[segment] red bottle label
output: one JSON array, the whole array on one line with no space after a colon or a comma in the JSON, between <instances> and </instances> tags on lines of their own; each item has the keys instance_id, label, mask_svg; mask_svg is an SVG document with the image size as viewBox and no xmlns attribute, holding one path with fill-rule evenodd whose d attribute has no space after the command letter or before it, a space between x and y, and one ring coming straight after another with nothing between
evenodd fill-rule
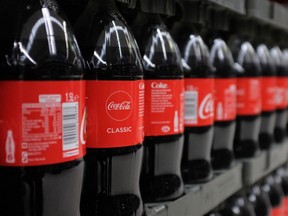
<instances>
[{"instance_id":1,"label":"red bottle label","mask_svg":"<svg viewBox=\"0 0 288 216\"><path fill-rule=\"evenodd\" d=\"M284 213L282 205L281 206L272 208L271 212L271 216L284 216Z\"/></svg>"},{"instance_id":2,"label":"red bottle label","mask_svg":"<svg viewBox=\"0 0 288 216\"><path fill-rule=\"evenodd\" d=\"M287 107L288 101L287 97L288 87L288 83L287 78L283 77L280 77L276 79L277 84L276 93L276 107L279 109L285 109Z\"/></svg>"},{"instance_id":3,"label":"red bottle label","mask_svg":"<svg viewBox=\"0 0 288 216\"><path fill-rule=\"evenodd\" d=\"M86 95L88 98L87 102L88 116L88 127L87 148L107 148L124 147L136 145L142 143L144 138L143 128L144 104L144 80L138 80L136 81L86 81Z\"/></svg>"},{"instance_id":4,"label":"red bottle label","mask_svg":"<svg viewBox=\"0 0 288 216\"><path fill-rule=\"evenodd\" d=\"M236 79L234 78L226 78L220 79L216 78L215 81L215 100L214 104L215 108L215 112L214 117L215 117L215 121L230 121L235 119L236 117Z\"/></svg>"},{"instance_id":5,"label":"red bottle label","mask_svg":"<svg viewBox=\"0 0 288 216\"><path fill-rule=\"evenodd\" d=\"M176 80L146 80L145 83L146 90L145 95L145 136L152 136L171 135L176 134L183 133L184 129L183 121L184 121L184 79L178 79Z\"/></svg>"},{"instance_id":6,"label":"red bottle label","mask_svg":"<svg viewBox=\"0 0 288 216\"><path fill-rule=\"evenodd\" d=\"M85 145L86 140L85 131L86 122L85 107L85 81L0 81L0 88L1 108L0 117L0 165L5 166L34 166L61 163L74 160L82 157L85 153Z\"/></svg>"},{"instance_id":7,"label":"red bottle label","mask_svg":"<svg viewBox=\"0 0 288 216\"><path fill-rule=\"evenodd\" d=\"M213 124L214 120L214 79L208 78L188 78L184 80L185 87L184 100L184 126L209 126Z\"/></svg>"},{"instance_id":8,"label":"red bottle label","mask_svg":"<svg viewBox=\"0 0 288 216\"><path fill-rule=\"evenodd\" d=\"M259 78L237 78L237 115L256 115L260 113L262 108L261 107L262 102L261 101L261 79Z\"/></svg>"},{"instance_id":9,"label":"red bottle label","mask_svg":"<svg viewBox=\"0 0 288 216\"><path fill-rule=\"evenodd\" d=\"M276 109L276 77L263 77L262 80L262 111L272 111Z\"/></svg>"}]
</instances>

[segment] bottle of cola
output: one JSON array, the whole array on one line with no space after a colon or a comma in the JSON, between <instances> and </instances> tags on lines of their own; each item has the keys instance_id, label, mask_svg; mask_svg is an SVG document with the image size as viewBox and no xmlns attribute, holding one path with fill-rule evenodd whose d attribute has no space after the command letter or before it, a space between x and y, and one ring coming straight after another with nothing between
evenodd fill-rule
<instances>
[{"instance_id":1,"label":"bottle of cola","mask_svg":"<svg viewBox=\"0 0 288 216\"><path fill-rule=\"evenodd\" d=\"M209 180L212 176L211 155L211 151L213 139L214 107L214 86L213 69L209 60L209 51L207 47L200 36L196 35L190 35L182 50L183 60L182 58L185 79L184 80L185 91L184 96L184 123L185 129L184 148L182 160L182 173L184 182L190 183Z\"/></svg>"},{"instance_id":2,"label":"bottle of cola","mask_svg":"<svg viewBox=\"0 0 288 216\"><path fill-rule=\"evenodd\" d=\"M144 90L143 73L140 54L134 37L116 7L114 0L91 0L75 25L75 30L85 62L86 70L86 90L88 115L87 140L87 153L85 160L84 182L81 200L81 216L88 216L118 216L122 215L129 216L138 216L143 214L143 206L139 186L143 149L142 143L144 138L143 133L144 99Z\"/></svg>"},{"instance_id":3,"label":"bottle of cola","mask_svg":"<svg viewBox=\"0 0 288 216\"><path fill-rule=\"evenodd\" d=\"M282 51L284 60L285 66L286 71L288 72L288 49L285 49ZM287 119L286 130L286 137L288 134L288 121ZM288 90L288 87L287 88ZM288 101L288 98L287 99Z\"/></svg>"},{"instance_id":4,"label":"bottle of cola","mask_svg":"<svg viewBox=\"0 0 288 216\"><path fill-rule=\"evenodd\" d=\"M252 205L246 198L246 197L238 195L234 195L236 196L229 200L228 201L228 202L223 210L220 211L221 215L226 216L256 216L254 209Z\"/></svg>"},{"instance_id":5,"label":"bottle of cola","mask_svg":"<svg viewBox=\"0 0 288 216\"><path fill-rule=\"evenodd\" d=\"M259 144L261 149L269 149L274 141L274 132L276 117L276 102L275 98L276 94L276 69L271 58L268 48L263 43L257 47L257 54L261 65L262 79L262 87L261 89L262 103L261 124L259 138Z\"/></svg>"},{"instance_id":6,"label":"bottle of cola","mask_svg":"<svg viewBox=\"0 0 288 216\"><path fill-rule=\"evenodd\" d=\"M82 58L69 23L64 17L56 2L52 0L2 0L0 10L0 23L5 31L0 36L0 96L1 100L0 125L0 211L2 216L80 216L80 198L84 166L83 157L85 153L85 85L83 78Z\"/></svg>"},{"instance_id":7,"label":"bottle of cola","mask_svg":"<svg viewBox=\"0 0 288 216\"><path fill-rule=\"evenodd\" d=\"M287 88L288 84L287 77L287 69L286 71L283 55L279 47L275 46L277 47L273 47L270 51L272 58L276 67L277 80L276 101L276 123L274 132L274 136L276 143L281 143L284 141L286 134L286 128L288 116L287 105L288 105Z\"/></svg>"},{"instance_id":8,"label":"bottle of cola","mask_svg":"<svg viewBox=\"0 0 288 216\"><path fill-rule=\"evenodd\" d=\"M212 160L212 164L214 169L222 169L229 168L234 160L233 149L233 141L235 132L236 106L236 75L234 65L234 61L231 52L224 41L220 39L215 39L212 47L210 53L210 60L215 68L215 82L214 121L214 136L213 141Z\"/></svg>"},{"instance_id":9,"label":"bottle of cola","mask_svg":"<svg viewBox=\"0 0 288 216\"><path fill-rule=\"evenodd\" d=\"M284 216L288 215L288 172L287 165L286 167L282 167L280 168L276 171L276 175L280 176L281 180L281 184L284 195L283 210L283 214Z\"/></svg>"},{"instance_id":10,"label":"bottle of cola","mask_svg":"<svg viewBox=\"0 0 288 216\"><path fill-rule=\"evenodd\" d=\"M183 122L184 116L184 84L180 53L177 45L174 41L159 15L151 13L146 13L139 11L136 19L132 26L139 44L141 53L143 58L145 86L145 122L144 159L140 183L143 199L150 202L155 201L161 201L175 199L183 194L184 188L181 172L181 162L184 140L184 126Z\"/></svg>"},{"instance_id":11,"label":"bottle of cola","mask_svg":"<svg viewBox=\"0 0 288 216\"><path fill-rule=\"evenodd\" d=\"M271 207L272 209L271 203L269 198L268 193L262 190L261 189L259 185L254 185L249 191L247 195L247 198L248 200L253 206L256 216L270 216L271 212Z\"/></svg>"},{"instance_id":12,"label":"bottle of cola","mask_svg":"<svg viewBox=\"0 0 288 216\"><path fill-rule=\"evenodd\" d=\"M272 207L271 214L271 216L282 216L283 210L283 202L284 194L281 185L281 177L278 176L275 178L274 179L272 175L270 176L269 176L265 179L262 187L264 192L268 193Z\"/></svg>"},{"instance_id":13,"label":"bottle of cola","mask_svg":"<svg viewBox=\"0 0 288 216\"><path fill-rule=\"evenodd\" d=\"M237 122L235 138L234 143L234 153L237 158L245 158L252 157L256 155L259 149L259 135L261 123L261 67L258 58L252 45L248 42L243 42L238 49L232 51L236 54L238 63L243 67L243 70L239 70L237 74Z\"/></svg>"}]
</instances>

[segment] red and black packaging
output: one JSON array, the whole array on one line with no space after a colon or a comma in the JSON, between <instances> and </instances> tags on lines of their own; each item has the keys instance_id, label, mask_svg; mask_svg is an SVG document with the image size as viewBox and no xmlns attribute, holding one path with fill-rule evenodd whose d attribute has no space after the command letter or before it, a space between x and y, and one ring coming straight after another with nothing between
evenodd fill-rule
<instances>
[{"instance_id":1,"label":"red and black packaging","mask_svg":"<svg viewBox=\"0 0 288 216\"><path fill-rule=\"evenodd\" d=\"M263 191L259 185L255 185L248 191L247 198L248 200L252 205L254 209L255 213L256 216L270 216L271 214L271 210L272 208L269 196L267 192Z\"/></svg>"},{"instance_id":2,"label":"red and black packaging","mask_svg":"<svg viewBox=\"0 0 288 216\"><path fill-rule=\"evenodd\" d=\"M276 91L277 85L276 69L274 65L268 49L266 45L262 44L257 47L257 54L260 62L261 68L262 77L261 78L262 82L261 95L262 105L261 120L261 124L259 138L259 142L260 148L264 150L270 148L274 141L274 131L276 119Z\"/></svg>"},{"instance_id":3,"label":"red and black packaging","mask_svg":"<svg viewBox=\"0 0 288 216\"><path fill-rule=\"evenodd\" d=\"M2 216L21 215L38 216L51 215L60 216L65 215L78 216L84 166L83 157L85 153L85 120L86 116L85 101L85 84L83 77L82 58L69 23L55 1L21 1L9 0L1 2L0 15L0 22L5 31L0 37L0 93L1 97L0 128L0 195L1 199L0 210Z\"/></svg>"},{"instance_id":4,"label":"red and black packaging","mask_svg":"<svg viewBox=\"0 0 288 216\"><path fill-rule=\"evenodd\" d=\"M85 62L86 70L86 89L88 118L87 137L87 154L85 158L85 164L84 181L80 207L82 216L131 215L139 216L143 214L143 206L140 192L139 183L143 151L143 141L144 93L144 85L141 58L135 39L123 18L119 13L113 0L90 1L75 25L75 30Z\"/></svg>"},{"instance_id":5,"label":"red and black packaging","mask_svg":"<svg viewBox=\"0 0 288 216\"><path fill-rule=\"evenodd\" d=\"M184 148L182 159L182 174L184 182L191 183L202 181L207 181L211 179L213 175L211 163L211 152L213 139L214 107L214 84L213 69L209 60L209 51L207 47L200 36L191 34L182 49L183 60L186 62L183 64L185 80L184 81L184 125L185 129Z\"/></svg>"},{"instance_id":6,"label":"red and black packaging","mask_svg":"<svg viewBox=\"0 0 288 216\"><path fill-rule=\"evenodd\" d=\"M284 140L286 136L286 128L288 117L288 113L287 109L288 103L288 71L285 67L285 63L282 52L281 51L278 47L274 47L270 50L271 56L272 58L276 67L277 80L276 81L277 85L276 92L276 122L274 132L274 138L276 142L276 144L278 143L282 143Z\"/></svg>"},{"instance_id":7,"label":"red and black packaging","mask_svg":"<svg viewBox=\"0 0 288 216\"><path fill-rule=\"evenodd\" d=\"M214 74L215 79L214 102L214 134L212 154L212 164L214 169L224 169L229 168L232 164L234 160L233 149L233 143L235 131L236 123L235 125L236 113L236 75L234 67L234 61L230 50L222 39L215 39L212 47L210 51L210 59L212 63L216 70Z\"/></svg>"},{"instance_id":8,"label":"red and black packaging","mask_svg":"<svg viewBox=\"0 0 288 216\"><path fill-rule=\"evenodd\" d=\"M272 175L268 177L267 177L264 182L262 188L264 191L268 193L272 207L270 216L283 216L283 212L284 196L283 190L281 184L281 177L276 175L276 176L273 177Z\"/></svg>"},{"instance_id":9,"label":"red and black packaging","mask_svg":"<svg viewBox=\"0 0 288 216\"><path fill-rule=\"evenodd\" d=\"M261 69L260 65L259 60L252 45L248 42L243 42L240 46L233 51L237 57L237 61L244 69L237 72L237 117L236 132L234 142L234 149L235 157L240 158L246 158L255 156L259 149L259 135L261 123L261 113L262 109L261 94L261 87L262 83L261 78Z\"/></svg>"},{"instance_id":10,"label":"red and black packaging","mask_svg":"<svg viewBox=\"0 0 288 216\"><path fill-rule=\"evenodd\" d=\"M146 202L170 200L177 198L183 194L184 188L181 172L181 161L184 139L184 84L180 53L177 45L174 41L159 15L141 12L139 11L136 19L132 26L138 42L143 59L145 86L145 122L144 157L140 185L143 198Z\"/></svg>"}]
</instances>

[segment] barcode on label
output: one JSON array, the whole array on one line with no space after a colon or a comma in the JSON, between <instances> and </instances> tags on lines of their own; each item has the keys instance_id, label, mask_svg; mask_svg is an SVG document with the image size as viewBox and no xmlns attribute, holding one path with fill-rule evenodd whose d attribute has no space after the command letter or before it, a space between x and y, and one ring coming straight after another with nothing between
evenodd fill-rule
<instances>
[{"instance_id":1,"label":"barcode on label","mask_svg":"<svg viewBox=\"0 0 288 216\"><path fill-rule=\"evenodd\" d=\"M63 151L65 151L73 149L78 148L79 142L79 130L78 111L78 102L68 102L62 104L62 135Z\"/></svg>"},{"instance_id":2,"label":"barcode on label","mask_svg":"<svg viewBox=\"0 0 288 216\"><path fill-rule=\"evenodd\" d=\"M185 96L184 109L184 120L188 123L197 123L198 121L197 114L198 116L198 92L196 91L185 91L184 98Z\"/></svg>"}]
</instances>

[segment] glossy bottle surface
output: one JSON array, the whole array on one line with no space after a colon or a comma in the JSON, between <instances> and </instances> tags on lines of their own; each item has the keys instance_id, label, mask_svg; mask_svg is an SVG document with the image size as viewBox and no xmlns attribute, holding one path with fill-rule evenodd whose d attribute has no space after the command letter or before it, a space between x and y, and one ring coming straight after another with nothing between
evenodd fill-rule
<instances>
[{"instance_id":1,"label":"glossy bottle surface","mask_svg":"<svg viewBox=\"0 0 288 216\"><path fill-rule=\"evenodd\" d=\"M212 176L211 156L211 152L214 132L213 128L214 118L214 84L213 69L209 59L209 51L207 47L200 36L191 34L182 49L182 62L184 70L184 84L185 88L184 97L185 104L184 121L185 130L184 147L182 162L182 173L184 182L190 183L209 180Z\"/></svg>"},{"instance_id":2,"label":"glossy bottle surface","mask_svg":"<svg viewBox=\"0 0 288 216\"><path fill-rule=\"evenodd\" d=\"M184 191L184 187L181 174L181 160L184 140L183 129L183 74L180 53L178 47L158 15L146 14L140 12L132 26L143 58L145 86L146 93L145 98L145 122L144 159L141 180L141 190L143 197L146 201L161 201L175 199L182 195ZM153 91L153 83L163 83L162 87L166 86L170 89L169 92L163 90L164 95L161 97L164 101L160 104L161 110L159 115L154 112L152 107L156 105L157 101L153 100L152 94L156 97L159 92ZM175 119L180 130L171 131L171 124L173 124L171 117L176 116L176 112L180 117L174 119L174 128L175 130ZM157 126L162 127L157 123L161 124L167 120L167 126L163 125L161 130L156 130ZM173 110L179 110L168 115L171 111L163 112L162 108L165 110L170 110L169 106ZM154 117L158 119L163 118L163 121L154 119ZM155 128L153 125L154 120L155 121ZM170 124L167 119L170 119ZM172 105L167 106L168 103ZM169 98L175 98L170 100Z\"/></svg>"},{"instance_id":3,"label":"glossy bottle surface","mask_svg":"<svg viewBox=\"0 0 288 216\"><path fill-rule=\"evenodd\" d=\"M283 57L283 53L281 51L279 47L273 47L270 51L270 53L276 67L277 80L276 103L276 122L274 132L274 138L276 142L277 145L277 143L281 143L284 141L286 134L286 128L288 115L287 108L288 100L287 102L287 97L285 92L287 91L287 70L285 67L285 61Z\"/></svg>"},{"instance_id":4,"label":"glossy bottle surface","mask_svg":"<svg viewBox=\"0 0 288 216\"><path fill-rule=\"evenodd\" d=\"M259 149L259 135L261 123L261 84L262 82L260 77L261 75L261 69L260 65L259 60L253 47L249 42L243 42L240 47L239 51L235 51L238 57L237 62L243 67L243 71L239 71L237 74L237 121L236 132L234 142L234 152L236 157L241 158L252 157L256 155Z\"/></svg>"},{"instance_id":5,"label":"glossy bottle surface","mask_svg":"<svg viewBox=\"0 0 288 216\"><path fill-rule=\"evenodd\" d=\"M212 47L210 51L210 60L215 68L215 83L214 122L214 135L212 155L212 164L214 169L224 169L229 168L232 164L234 160L233 149L233 142L235 131L236 123L235 125L236 113L236 81L235 77L236 75L234 67L234 61L230 50L224 41L220 39L215 39Z\"/></svg>"},{"instance_id":6,"label":"glossy bottle surface","mask_svg":"<svg viewBox=\"0 0 288 216\"><path fill-rule=\"evenodd\" d=\"M90 127L88 125L87 152L85 159L85 168L84 183L81 200L81 216L118 216L123 215L132 216L138 216L143 214L143 206L139 186L139 180L142 160L143 146L142 148L143 135L143 131L140 136L135 138L134 130L143 130L143 125L136 129L131 127L124 129L117 125L129 120L128 124L141 120L140 116L133 114L136 108L140 99L140 92L135 87L137 83L142 83L143 75L138 47L133 36L130 31L125 22L117 10L113 0L107 1L90 1L83 13L75 25L75 30L85 62L86 70L86 77L88 101L88 107ZM101 111L101 107L105 107L105 102L108 108ZM123 96L128 100L119 101ZM130 98L124 95L130 95ZM104 104L99 107L98 104Z\"/></svg>"},{"instance_id":7,"label":"glossy bottle surface","mask_svg":"<svg viewBox=\"0 0 288 216\"><path fill-rule=\"evenodd\" d=\"M261 149L269 149L274 141L274 131L276 119L276 103L275 99L276 95L276 69L271 58L268 48L264 44L257 46L257 54L261 65L262 79L262 104L261 125L259 137L259 144Z\"/></svg>"},{"instance_id":8,"label":"glossy bottle surface","mask_svg":"<svg viewBox=\"0 0 288 216\"><path fill-rule=\"evenodd\" d=\"M75 83L80 83L83 78L82 58L69 24L62 14L57 4L53 1L13 1L2 1L3 5L0 9L0 22L5 31L0 37L0 66L1 70L0 77L0 88L4 86L8 82L15 86L20 85L25 86L28 82L31 87L30 93L33 94L40 91L47 95L57 91L57 85L59 88L59 83L64 83L68 86L74 86ZM28 160L21 160L28 165L16 166L4 166L0 165L0 175L1 181L0 192L1 196L0 211L2 216L53 216L80 216L79 208L84 164L82 157L61 163L54 163L45 161L46 165L41 165L42 161L34 162L29 159L34 154L29 154ZM12 146L13 141L6 141L10 146L11 151L19 149L18 137L23 136L18 134L14 130L14 149ZM29 95L23 94L24 90L29 92L29 89L23 87L17 96L14 92L10 92L11 101L15 98L21 96L21 100ZM10 116L2 112L1 120L3 116L9 120L18 116ZM40 141L44 135L39 133L37 136ZM12 110L18 109L17 106L9 108ZM21 129L20 127L23 122L19 121L19 132ZM84 95L80 95L79 100L84 99ZM39 165L30 165L32 162ZM80 89L84 90L84 84ZM1 92L5 91L5 89L1 89ZM44 116L46 112L42 110ZM48 141L51 137L46 137ZM47 107L51 105L46 103ZM38 89L34 87L38 85Z\"/></svg>"}]
</instances>

